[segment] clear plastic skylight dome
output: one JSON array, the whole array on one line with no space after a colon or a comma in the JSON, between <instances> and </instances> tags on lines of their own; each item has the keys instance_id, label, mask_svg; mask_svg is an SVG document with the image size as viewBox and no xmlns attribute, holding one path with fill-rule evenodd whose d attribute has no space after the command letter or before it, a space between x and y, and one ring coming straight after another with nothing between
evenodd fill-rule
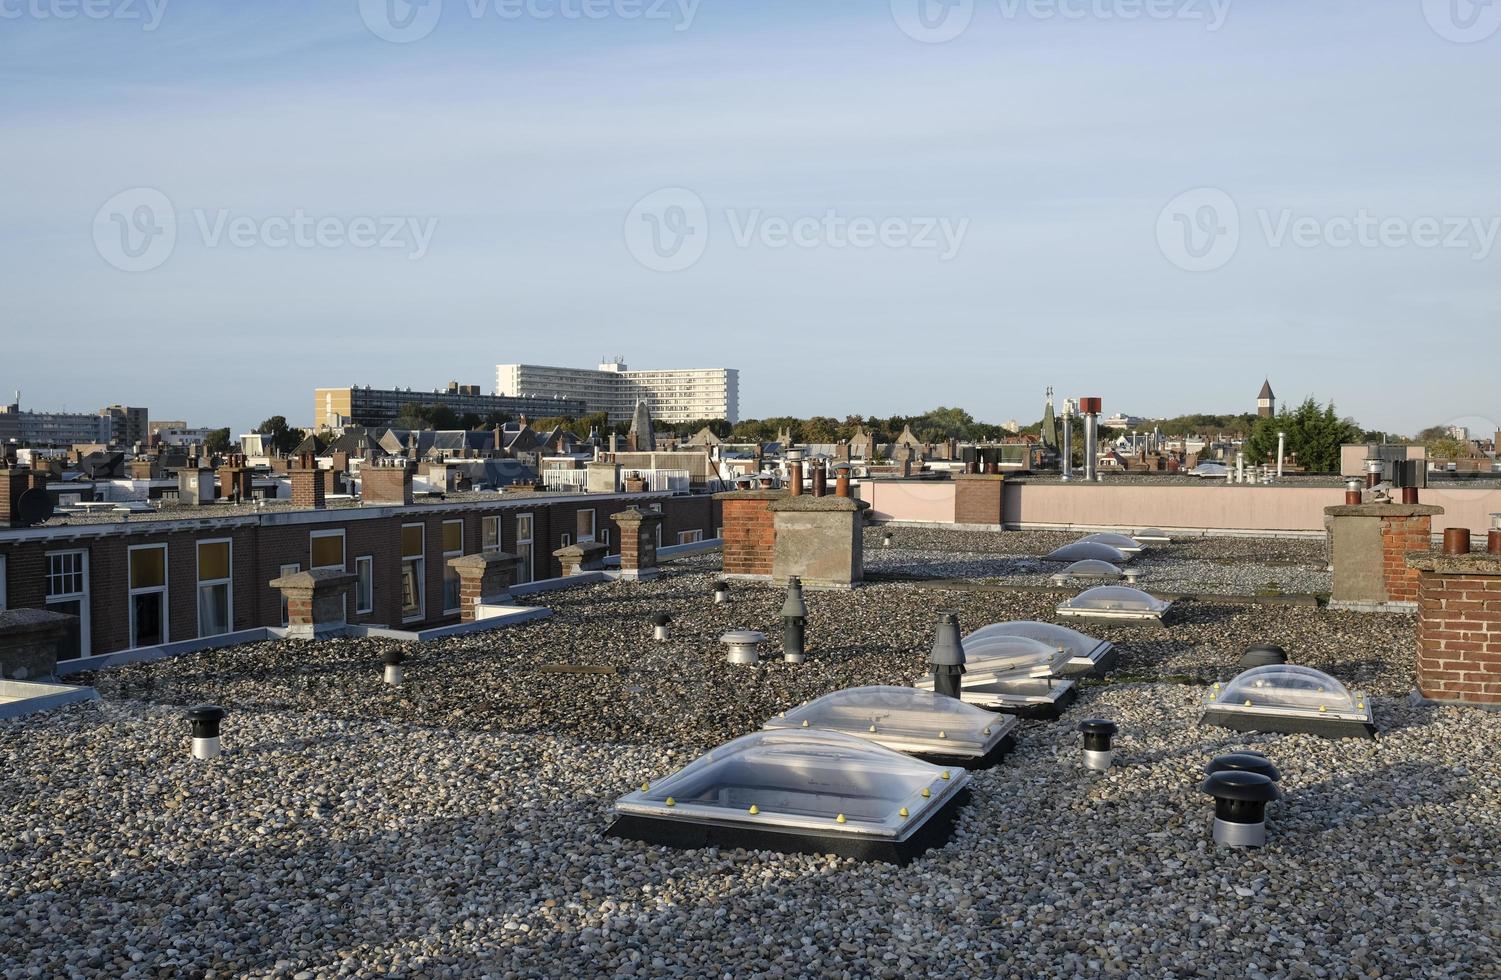
<instances>
[{"instance_id":1,"label":"clear plastic skylight dome","mask_svg":"<svg viewBox=\"0 0 1501 980\"><path fill-rule=\"evenodd\" d=\"M896 842L907 838L969 782L968 772L927 764L862 738L830 730L801 729L757 732L738 738L704 755L676 773L617 800L616 814L684 824L705 824L782 833L818 835L822 837L864 837Z\"/></svg>"},{"instance_id":2,"label":"clear plastic skylight dome","mask_svg":"<svg viewBox=\"0 0 1501 980\"><path fill-rule=\"evenodd\" d=\"M1001 744L1015 726L1014 718L998 718L994 714L954 699L923 690L888 686L869 686L833 692L769 720L763 727L768 730L819 729L852 734L903 753L973 759L981 759Z\"/></svg>"},{"instance_id":3,"label":"clear plastic skylight dome","mask_svg":"<svg viewBox=\"0 0 1501 980\"><path fill-rule=\"evenodd\" d=\"M1131 537L1139 542L1148 543L1166 543L1171 541L1171 536L1161 529L1153 527L1140 530L1134 533Z\"/></svg>"},{"instance_id":4,"label":"clear plastic skylight dome","mask_svg":"<svg viewBox=\"0 0 1501 980\"><path fill-rule=\"evenodd\" d=\"M1332 676L1308 667L1291 664L1270 664L1246 670L1224 685L1216 684L1209 697L1204 719L1206 723L1246 730L1287 731L1334 735L1374 735L1373 717L1368 698L1363 692L1352 691Z\"/></svg>"},{"instance_id":5,"label":"clear plastic skylight dome","mask_svg":"<svg viewBox=\"0 0 1501 980\"><path fill-rule=\"evenodd\" d=\"M1102 532L1088 535L1080 541L1085 542L1094 542L1107 545L1128 554L1133 554L1144 550L1144 546L1134 538L1115 533Z\"/></svg>"},{"instance_id":6,"label":"clear plastic skylight dome","mask_svg":"<svg viewBox=\"0 0 1501 980\"><path fill-rule=\"evenodd\" d=\"M1119 549L1100 542L1088 541L1079 541L1057 548L1043 559L1049 561L1072 562L1087 560L1096 560L1118 565L1128 561L1130 556Z\"/></svg>"},{"instance_id":7,"label":"clear plastic skylight dome","mask_svg":"<svg viewBox=\"0 0 1501 980\"><path fill-rule=\"evenodd\" d=\"M1060 625L1033 621L1012 621L987 625L964 638L963 642L968 650L971 642L995 636L1009 636L1029 638L1040 641L1054 648L1064 647L1072 657L1067 669L1069 673L1086 672L1097 668L1106 669L1114 663L1115 655L1113 644Z\"/></svg>"},{"instance_id":8,"label":"clear plastic skylight dome","mask_svg":"<svg viewBox=\"0 0 1501 980\"><path fill-rule=\"evenodd\" d=\"M1086 618L1109 619L1151 619L1160 620L1170 607L1170 603L1156 598L1141 590L1125 586L1098 586L1060 604L1057 610L1059 615Z\"/></svg>"},{"instance_id":9,"label":"clear plastic skylight dome","mask_svg":"<svg viewBox=\"0 0 1501 980\"><path fill-rule=\"evenodd\" d=\"M1066 647L1051 645L1035 638L1003 635L992 635L976 639L972 638L961 641L965 654L967 676L983 674L1008 674L1020 677L1043 677L1056 676L1071 659L1071 653Z\"/></svg>"},{"instance_id":10,"label":"clear plastic skylight dome","mask_svg":"<svg viewBox=\"0 0 1501 980\"><path fill-rule=\"evenodd\" d=\"M1093 559L1073 562L1057 574L1060 577L1078 580L1103 581L1116 581L1122 578L1123 574L1122 570L1110 562Z\"/></svg>"}]
</instances>

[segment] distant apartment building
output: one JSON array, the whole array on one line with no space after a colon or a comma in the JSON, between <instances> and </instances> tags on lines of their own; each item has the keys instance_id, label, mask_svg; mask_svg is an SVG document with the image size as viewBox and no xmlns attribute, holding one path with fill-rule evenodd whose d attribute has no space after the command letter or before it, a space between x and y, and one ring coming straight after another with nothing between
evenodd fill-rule
<instances>
[{"instance_id":1,"label":"distant apartment building","mask_svg":"<svg viewBox=\"0 0 1501 980\"><path fill-rule=\"evenodd\" d=\"M637 400L646 400L654 420L671 424L706 419L725 419L732 423L739 422L739 370L720 368L630 371L621 358L601 363L597 369L588 369L520 364L497 364L496 394L516 396L557 396L584 401L587 413L606 412L611 422L630 422Z\"/></svg>"},{"instance_id":2,"label":"distant apartment building","mask_svg":"<svg viewBox=\"0 0 1501 980\"><path fill-rule=\"evenodd\" d=\"M314 429L340 429L350 425L375 426L390 422L401 414L403 407L409 404L445 406L460 416L470 414L484 420L497 414L515 418L525 415L532 419L562 416L578 417L588 413L583 400L569 397L516 397L503 394L489 395L481 393L480 386L450 382L445 389L426 392L409 389L377 389L367 386L315 389Z\"/></svg>"},{"instance_id":3,"label":"distant apartment building","mask_svg":"<svg viewBox=\"0 0 1501 980\"><path fill-rule=\"evenodd\" d=\"M129 446L148 438L148 409L115 405L90 413L21 411L18 397L12 403L0 406L0 443L7 444L46 446L68 446L78 444L103 444Z\"/></svg>"}]
</instances>

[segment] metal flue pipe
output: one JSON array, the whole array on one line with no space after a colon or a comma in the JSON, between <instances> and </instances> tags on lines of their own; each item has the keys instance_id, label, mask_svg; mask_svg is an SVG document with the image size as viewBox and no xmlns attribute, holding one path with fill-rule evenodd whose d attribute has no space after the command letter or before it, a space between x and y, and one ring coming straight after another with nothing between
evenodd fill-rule
<instances>
[{"instance_id":1,"label":"metal flue pipe","mask_svg":"<svg viewBox=\"0 0 1501 980\"><path fill-rule=\"evenodd\" d=\"M966 672L964 651L962 646L958 615L955 611L945 610L938 613L937 633L929 658L936 693L958 699L960 695L962 674Z\"/></svg>"}]
</instances>

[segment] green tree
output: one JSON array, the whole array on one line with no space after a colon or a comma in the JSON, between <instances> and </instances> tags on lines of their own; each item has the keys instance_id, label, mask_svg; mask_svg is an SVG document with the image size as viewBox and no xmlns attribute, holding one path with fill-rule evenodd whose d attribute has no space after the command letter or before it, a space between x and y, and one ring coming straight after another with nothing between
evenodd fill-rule
<instances>
[{"instance_id":1,"label":"green tree","mask_svg":"<svg viewBox=\"0 0 1501 980\"><path fill-rule=\"evenodd\" d=\"M231 447L230 429L226 427L210 431L204 439L204 450L211 455L221 455L228 452Z\"/></svg>"},{"instance_id":2,"label":"green tree","mask_svg":"<svg viewBox=\"0 0 1501 980\"><path fill-rule=\"evenodd\" d=\"M303 430L289 426L284 416L277 415L263 421L257 429L261 435L269 437L272 451L280 455L285 455L293 451L307 437Z\"/></svg>"},{"instance_id":3,"label":"green tree","mask_svg":"<svg viewBox=\"0 0 1501 980\"><path fill-rule=\"evenodd\" d=\"M1364 431L1350 419L1339 416L1332 401L1321 408L1314 398L1310 397L1290 411L1285 407L1277 416L1259 419L1252 431L1247 447L1248 462L1259 463L1276 457L1279 433L1285 433L1287 454L1296 454L1300 465L1309 472L1339 472L1341 445L1359 442Z\"/></svg>"}]
</instances>

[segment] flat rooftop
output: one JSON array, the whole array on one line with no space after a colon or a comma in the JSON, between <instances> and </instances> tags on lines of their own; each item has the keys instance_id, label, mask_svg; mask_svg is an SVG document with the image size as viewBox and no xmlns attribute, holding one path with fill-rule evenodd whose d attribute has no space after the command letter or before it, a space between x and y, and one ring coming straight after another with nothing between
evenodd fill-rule
<instances>
[{"instance_id":1,"label":"flat rooftop","mask_svg":"<svg viewBox=\"0 0 1501 980\"><path fill-rule=\"evenodd\" d=\"M0 958L44 975L91 974L574 976L974 976L978 975L1263 976L1487 975L1501 955L1501 863L1494 846L1501 780L1501 714L1413 703L1414 621L1241 599L1182 599L1165 628L1090 624L1083 631L1115 643L1123 656L1111 678L1083 682L1080 701L1058 721L1023 721L1014 754L976 779L951 843L902 868L838 858L726 849L679 851L603 837L615 798L801 702L850 685L910 682L923 673L938 608L958 609L965 632L1005 619L1052 619L1058 595L901 575L846 593L809 593L808 663L732 667L717 639L732 627L763 629L775 654L781 590L734 582L729 605L712 604L717 556L673 563L659 582L590 585L526 599L553 609L553 619L411 647L401 689L380 682L385 641L265 642L84 675L105 700L0 724L0 820L11 829L0 841ZM1379 740L1232 733L1196 725L1208 682L1233 677L1242 648L1261 639L1371 695ZM1208 836L1213 803L1198 790L1205 761L1245 745L1266 752L1282 770L1285 798L1269 810L1269 847L1256 851L1217 849ZM963 533L895 528L897 563L909 569L987 552ZM223 757L209 764L191 760L182 707L205 700L227 706ZM1120 722L1117 766L1101 776L1080 766L1077 722L1093 716ZM1207 562L1195 541L1157 548L1161 568ZM1029 551L1047 541L1013 532L993 535L992 547ZM653 643L649 615L673 615L671 640ZM1320 555L1272 556L1313 573ZM1231 552L1267 544L1229 539Z\"/></svg>"}]
</instances>

